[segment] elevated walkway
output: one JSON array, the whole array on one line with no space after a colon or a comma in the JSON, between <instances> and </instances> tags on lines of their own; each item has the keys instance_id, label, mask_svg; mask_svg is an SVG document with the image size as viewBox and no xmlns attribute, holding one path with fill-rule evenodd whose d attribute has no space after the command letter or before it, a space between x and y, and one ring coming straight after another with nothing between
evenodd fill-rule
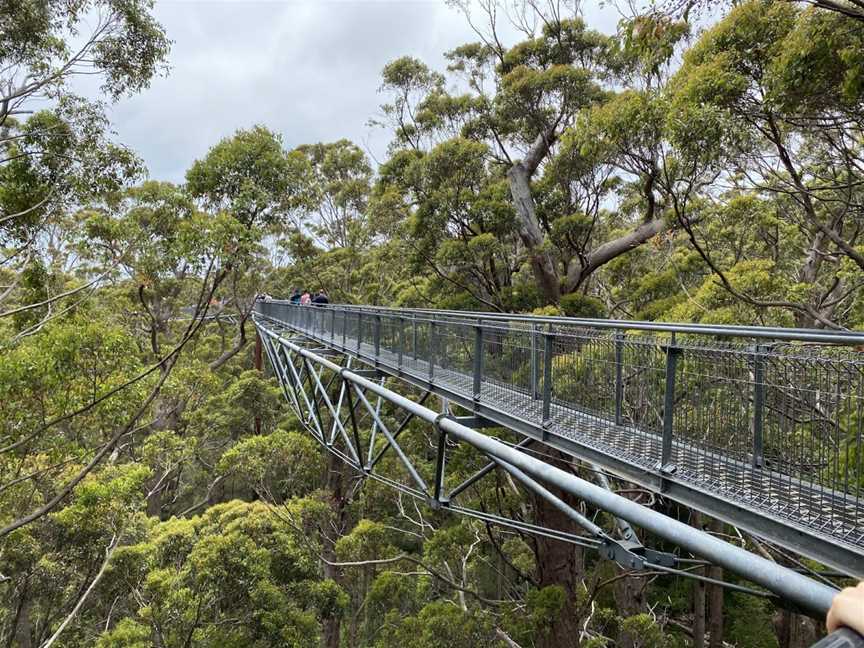
<instances>
[{"instance_id":1,"label":"elevated walkway","mask_svg":"<svg viewBox=\"0 0 864 648\"><path fill-rule=\"evenodd\" d=\"M864 344L864 335L808 330L658 324L343 306L301 307L278 301L257 304L258 317L274 330L298 333L326 348L356 359L380 372L453 401L475 415L603 467L621 477L851 575L864 576L864 359L856 347Z\"/></svg>"}]
</instances>

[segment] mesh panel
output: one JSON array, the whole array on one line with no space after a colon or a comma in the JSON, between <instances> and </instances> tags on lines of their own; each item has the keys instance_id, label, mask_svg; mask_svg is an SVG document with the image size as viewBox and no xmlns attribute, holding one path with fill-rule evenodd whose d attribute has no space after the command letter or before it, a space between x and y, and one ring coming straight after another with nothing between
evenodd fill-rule
<instances>
[{"instance_id":1,"label":"mesh panel","mask_svg":"<svg viewBox=\"0 0 864 648\"><path fill-rule=\"evenodd\" d=\"M614 329L558 321L535 323L521 319L477 320L478 316L364 308L312 308L275 302L257 304L258 312L327 345L353 352L365 359L442 386L537 426L545 422L550 434L565 437L654 473L662 467L673 477L746 506L860 547L864 547L864 485L862 434L864 423L864 363L854 348L785 342L732 342L713 336L628 330L626 322Z\"/></svg>"}]
</instances>

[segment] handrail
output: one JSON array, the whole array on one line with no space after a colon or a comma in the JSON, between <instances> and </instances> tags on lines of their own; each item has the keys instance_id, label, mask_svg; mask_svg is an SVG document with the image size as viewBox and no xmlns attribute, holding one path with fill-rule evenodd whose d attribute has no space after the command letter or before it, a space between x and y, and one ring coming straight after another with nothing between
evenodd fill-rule
<instances>
[{"instance_id":1,"label":"handrail","mask_svg":"<svg viewBox=\"0 0 864 648\"><path fill-rule=\"evenodd\" d=\"M864 331L843 331L820 329L736 325L704 324L585 318L523 314L512 314L476 311L459 311L432 309L402 308L334 303L314 306L323 308L357 312L384 313L396 315L417 314L432 317L453 317L469 320L498 321L577 326L626 331L642 331L720 336L743 338L806 342L841 345L864 345ZM271 303L290 304L288 300L272 300Z\"/></svg>"},{"instance_id":2,"label":"handrail","mask_svg":"<svg viewBox=\"0 0 864 648\"><path fill-rule=\"evenodd\" d=\"M319 342L447 399L486 419L550 443L685 504L709 506L705 511L832 567L864 577L864 355L855 347L864 334L738 327L615 321L344 305L302 306L283 301L264 301L255 310ZM819 342L815 344L770 344L778 340ZM645 330L665 335L641 335Z\"/></svg>"},{"instance_id":3,"label":"handrail","mask_svg":"<svg viewBox=\"0 0 864 648\"><path fill-rule=\"evenodd\" d=\"M399 409L438 428L452 438L466 443L491 458L518 469L545 484L552 485L620 518L624 519L746 578L791 601L809 614L820 617L826 613L837 590L691 526L677 521L541 460L501 441L461 424L457 419L434 411L349 368L340 365L315 352L300 345L267 328L268 318L255 316L255 321L270 343L276 343L307 361L328 370L345 382L377 396ZM294 370L294 389L303 389L303 384ZM316 411L306 400L309 417ZM283 372L279 371L280 380L287 378Z\"/></svg>"}]
</instances>

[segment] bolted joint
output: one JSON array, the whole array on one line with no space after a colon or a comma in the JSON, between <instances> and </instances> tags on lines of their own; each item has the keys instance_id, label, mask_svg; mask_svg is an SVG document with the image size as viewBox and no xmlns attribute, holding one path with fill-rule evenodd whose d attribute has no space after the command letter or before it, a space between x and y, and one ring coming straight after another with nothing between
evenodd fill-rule
<instances>
[{"instance_id":1,"label":"bolted joint","mask_svg":"<svg viewBox=\"0 0 864 648\"><path fill-rule=\"evenodd\" d=\"M620 541L606 536L599 548L600 555L615 562L623 568L639 571L649 569L653 566L674 567L678 565L678 558L673 554L644 547L637 541Z\"/></svg>"}]
</instances>

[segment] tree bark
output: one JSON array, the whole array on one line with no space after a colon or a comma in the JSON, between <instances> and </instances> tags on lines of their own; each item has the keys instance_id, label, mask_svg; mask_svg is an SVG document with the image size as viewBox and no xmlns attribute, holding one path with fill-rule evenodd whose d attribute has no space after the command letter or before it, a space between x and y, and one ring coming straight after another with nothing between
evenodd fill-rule
<instances>
[{"instance_id":1,"label":"tree bark","mask_svg":"<svg viewBox=\"0 0 864 648\"><path fill-rule=\"evenodd\" d=\"M577 645L580 631L580 622L577 604L579 591L584 579L584 553L581 547L560 541L542 537L536 540L536 560L537 578L540 587L555 586L563 587L566 597L565 605L546 633L536 639L536 648L558 648ZM581 532L565 514L538 496L533 496L535 523L543 527ZM574 508L578 508L578 501L563 492L554 493ZM562 468L567 462L567 458L556 452Z\"/></svg>"},{"instance_id":2,"label":"tree bark","mask_svg":"<svg viewBox=\"0 0 864 648\"><path fill-rule=\"evenodd\" d=\"M693 629L693 648L705 648L706 612L705 585L704 581L694 580L692 592L693 618L692 631ZM702 524L701 513L694 511L692 515L692 527L702 530Z\"/></svg>"},{"instance_id":3,"label":"tree bark","mask_svg":"<svg viewBox=\"0 0 864 648\"><path fill-rule=\"evenodd\" d=\"M778 640L779 648L808 648L816 642L820 634L815 621L807 617L784 610L779 610L774 619L774 625Z\"/></svg>"},{"instance_id":4,"label":"tree bark","mask_svg":"<svg viewBox=\"0 0 864 648\"><path fill-rule=\"evenodd\" d=\"M709 584L706 586L709 620L708 618L709 640L709 648L723 648L723 634L724 628L723 605L724 592L722 586ZM723 568L712 564L708 569L708 577L717 580L723 580ZM713 520L709 526L710 530L716 532L723 532L723 523L719 520Z\"/></svg>"},{"instance_id":5,"label":"tree bark","mask_svg":"<svg viewBox=\"0 0 864 648\"><path fill-rule=\"evenodd\" d=\"M508 170L509 185L515 209L519 218L519 235L528 255L534 276L547 304L557 304L561 296L560 283L555 262L551 255L544 247L544 237L537 221L533 196L531 195L530 180L532 171L521 161Z\"/></svg>"},{"instance_id":6,"label":"tree bark","mask_svg":"<svg viewBox=\"0 0 864 648\"><path fill-rule=\"evenodd\" d=\"M645 596L644 579L629 577L624 577L614 583L614 595L619 616L626 618L637 615L646 611L647 605ZM636 648L642 645L642 637L621 630L618 635L616 645L621 648ZM619 566L616 571L620 574L623 570Z\"/></svg>"},{"instance_id":7,"label":"tree bark","mask_svg":"<svg viewBox=\"0 0 864 648\"><path fill-rule=\"evenodd\" d=\"M337 562L337 557L335 553L335 541L340 535L345 523L346 507L344 488L344 464L339 458L332 454L328 454L327 488L334 515L334 526L339 531L333 539L333 544L323 537L322 541L324 564L324 577L330 579L341 585L342 578L340 569L331 563ZM341 616L337 614L323 619L322 628L322 648L339 648L341 635Z\"/></svg>"},{"instance_id":8,"label":"tree bark","mask_svg":"<svg viewBox=\"0 0 864 648\"><path fill-rule=\"evenodd\" d=\"M575 292L591 274L603 265L643 244L661 232L668 231L674 227L674 223L661 218L652 219L641 224L625 234L613 240L600 245L589 253L584 260L578 258L574 259L568 270L564 286L564 293Z\"/></svg>"}]
</instances>

